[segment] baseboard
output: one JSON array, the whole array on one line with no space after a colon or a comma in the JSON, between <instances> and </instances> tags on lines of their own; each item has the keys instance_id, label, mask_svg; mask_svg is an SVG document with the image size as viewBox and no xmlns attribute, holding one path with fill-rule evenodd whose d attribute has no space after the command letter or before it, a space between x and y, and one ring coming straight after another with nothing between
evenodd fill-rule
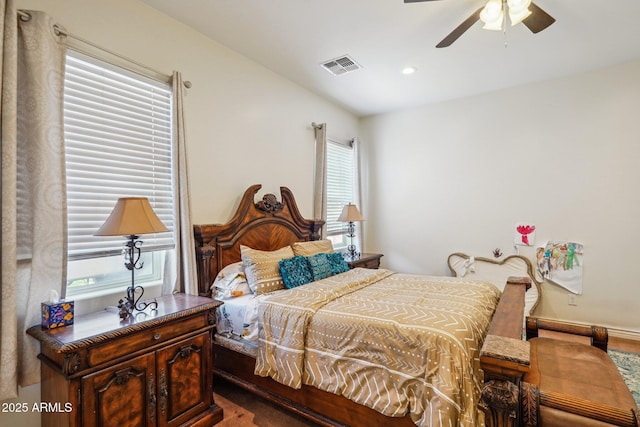
<instances>
[{"instance_id":1,"label":"baseboard","mask_svg":"<svg viewBox=\"0 0 640 427\"><path fill-rule=\"evenodd\" d=\"M609 336L622 339L636 341L640 341L640 332L629 331L625 330L616 329L608 327L607 329L608 329Z\"/></svg>"}]
</instances>

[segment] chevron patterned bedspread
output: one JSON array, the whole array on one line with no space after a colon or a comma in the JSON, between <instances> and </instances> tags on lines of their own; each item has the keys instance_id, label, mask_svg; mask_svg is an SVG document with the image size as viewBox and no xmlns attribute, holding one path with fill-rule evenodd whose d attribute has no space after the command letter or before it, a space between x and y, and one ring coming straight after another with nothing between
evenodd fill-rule
<instances>
[{"instance_id":1,"label":"chevron patterned bedspread","mask_svg":"<svg viewBox=\"0 0 640 427\"><path fill-rule=\"evenodd\" d=\"M482 381L479 359L479 353L500 295L498 289L489 283L455 278L401 274L382 269L376 270L359 268L302 286L266 299L259 310L262 324L255 374L268 377L294 388L300 388L303 383L327 391L344 396L360 404L368 406L388 416L403 416L408 412L418 426L474 426L480 424L482 415L477 407Z\"/></svg>"}]
</instances>

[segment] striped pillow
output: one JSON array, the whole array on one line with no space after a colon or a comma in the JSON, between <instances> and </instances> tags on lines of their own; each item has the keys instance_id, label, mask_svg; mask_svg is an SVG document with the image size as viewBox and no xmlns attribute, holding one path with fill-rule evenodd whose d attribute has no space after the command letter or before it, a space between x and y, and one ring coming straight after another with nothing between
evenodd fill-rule
<instances>
[{"instance_id":1,"label":"striped pillow","mask_svg":"<svg viewBox=\"0 0 640 427\"><path fill-rule=\"evenodd\" d=\"M292 246L293 251L296 256L311 256L320 253L333 253L333 247L331 241L327 239L323 240L314 241L296 242L292 243L291 248Z\"/></svg>"},{"instance_id":2,"label":"striped pillow","mask_svg":"<svg viewBox=\"0 0 640 427\"><path fill-rule=\"evenodd\" d=\"M248 284L253 293L258 294L262 294L285 288L280 272L278 263L281 259L294 257L293 249L289 246L273 251L263 251L254 249L241 245L240 249L242 261L245 267L245 272Z\"/></svg>"}]
</instances>

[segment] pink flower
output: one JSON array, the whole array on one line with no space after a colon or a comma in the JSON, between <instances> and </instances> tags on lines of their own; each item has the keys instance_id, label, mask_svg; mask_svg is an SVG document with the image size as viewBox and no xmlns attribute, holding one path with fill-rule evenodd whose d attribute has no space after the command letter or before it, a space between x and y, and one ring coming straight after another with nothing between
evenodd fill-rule
<instances>
[{"instance_id":1,"label":"pink flower","mask_svg":"<svg viewBox=\"0 0 640 427\"><path fill-rule=\"evenodd\" d=\"M534 231L535 231L535 226L533 225L520 225L516 227L517 231L521 234L523 244L528 245L529 245L528 236L530 234Z\"/></svg>"}]
</instances>

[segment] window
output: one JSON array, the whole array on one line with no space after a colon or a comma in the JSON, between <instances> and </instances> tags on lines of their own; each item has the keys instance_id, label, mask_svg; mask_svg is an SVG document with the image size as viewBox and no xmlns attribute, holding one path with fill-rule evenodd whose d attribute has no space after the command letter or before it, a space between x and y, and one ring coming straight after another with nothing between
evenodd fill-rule
<instances>
[{"instance_id":1,"label":"window","mask_svg":"<svg viewBox=\"0 0 640 427\"><path fill-rule=\"evenodd\" d=\"M109 215L119 197L136 196L147 197L162 222L173 232L174 226L173 209L171 87L166 83L162 83L70 49L67 54L64 93L64 120L68 215L68 273L67 296L103 289L124 287L131 282L131 272L125 268L122 253L125 237L98 237L93 235ZM164 250L173 247L173 233L142 236L144 268L136 271L136 284L162 280Z\"/></svg>"},{"instance_id":2,"label":"window","mask_svg":"<svg viewBox=\"0 0 640 427\"><path fill-rule=\"evenodd\" d=\"M348 244L346 224L337 220L341 213L344 205L355 202L355 157L352 143L343 143L327 140L327 157L326 161L327 177L327 199L326 230L327 238L331 240L335 249L345 248Z\"/></svg>"}]
</instances>

